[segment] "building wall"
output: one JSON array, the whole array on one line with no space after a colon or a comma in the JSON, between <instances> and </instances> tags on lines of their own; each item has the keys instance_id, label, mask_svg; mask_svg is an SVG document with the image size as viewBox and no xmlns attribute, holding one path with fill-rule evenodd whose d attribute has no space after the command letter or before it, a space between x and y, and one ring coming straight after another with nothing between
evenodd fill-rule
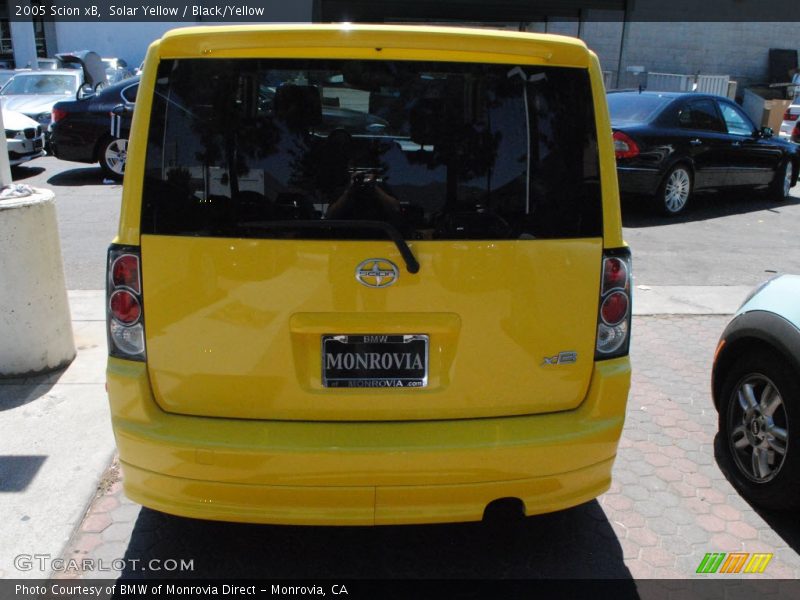
<instances>
[{"instance_id":1,"label":"building wall","mask_svg":"<svg viewBox=\"0 0 800 600\"><path fill-rule=\"evenodd\" d=\"M687 74L728 75L739 82L739 87L768 80L768 54L770 48L799 49L800 43L796 23L770 22L733 22L693 23L631 22L624 50L620 87L631 87L637 84L637 78L625 70L632 65L644 66L647 71ZM589 46L596 48L604 69L616 71L619 55L619 47L607 41L615 37L611 30L615 27L621 30L621 23L597 23L583 36ZM787 82L791 78L787 72Z\"/></svg>"},{"instance_id":2,"label":"building wall","mask_svg":"<svg viewBox=\"0 0 800 600\"><path fill-rule=\"evenodd\" d=\"M598 11L588 16L597 20L587 20L582 26L581 37L598 56L603 70L617 73L619 56L623 27L621 20L615 20L603 21L598 19L620 19L621 13L603 13Z\"/></svg>"},{"instance_id":3,"label":"building wall","mask_svg":"<svg viewBox=\"0 0 800 600\"><path fill-rule=\"evenodd\" d=\"M598 54L603 70L613 72L612 83L622 87L635 87L646 80L645 76L637 76L627 70L630 66L643 66L646 71L689 74L727 75L738 82L739 91L746 85L768 81L768 54L770 48L800 49L800 37L797 33L797 22L673 22L666 19L679 19L682 14L692 15L692 7L698 0L636 0L630 13L622 61L620 66L620 50L623 32L622 13L617 11L588 11L580 25L580 37ZM551 21L546 23L530 23L527 30L578 36L578 27L574 21ZM720 14L731 14L736 8L736 0L701 0L705 3L712 2L720 7ZM616 74L621 65L621 74L617 83ZM712 12L707 5L704 10Z\"/></svg>"},{"instance_id":4,"label":"building wall","mask_svg":"<svg viewBox=\"0 0 800 600\"><path fill-rule=\"evenodd\" d=\"M746 85L768 81L768 53L770 48L800 49L800 38L797 34L797 24L789 22L692 22L636 21L637 16L650 18L654 16L650 8L661 8L662 12L654 15L663 18L663 0L638 0L629 20L621 65L619 61L623 31L622 12L589 11L580 25L574 20L553 20L546 22L533 22L526 25L527 31L553 33L581 37L598 56L603 70L612 72L612 87L635 87L646 82L646 75L636 75L628 71L629 66L642 66L646 71L687 74L727 75L738 82L739 91ZM615 77L621 66L620 80Z\"/></svg>"}]
</instances>

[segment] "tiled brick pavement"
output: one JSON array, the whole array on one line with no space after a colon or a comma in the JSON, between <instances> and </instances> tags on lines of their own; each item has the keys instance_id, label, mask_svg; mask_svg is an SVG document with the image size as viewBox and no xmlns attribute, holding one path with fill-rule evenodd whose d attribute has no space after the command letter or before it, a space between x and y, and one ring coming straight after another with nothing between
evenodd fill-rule
<instances>
[{"instance_id":1,"label":"tiled brick pavement","mask_svg":"<svg viewBox=\"0 0 800 600\"><path fill-rule=\"evenodd\" d=\"M545 577L691 578L706 552L773 552L775 556L761 577L800 578L800 526L792 516L756 512L738 496L718 468L712 451L717 419L709 393L709 374L714 349L727 317L636 317L632 353L634 375L626 422L610 490L596 501L561 513L530 518L512 528L472 524L415 527L339 528L276 527L204 522L166 516L139 507L125 498L112 472L67 549L65 558L103 559L105 569L118 558L139 559L143 563L125 570L126 575L165 576L165 572L139 571L150 559L193 559L194 572L174 573L181 576L360 577ZM118 570L112 569L83 576L118 576Z\"/></svg>"}]
</instances>

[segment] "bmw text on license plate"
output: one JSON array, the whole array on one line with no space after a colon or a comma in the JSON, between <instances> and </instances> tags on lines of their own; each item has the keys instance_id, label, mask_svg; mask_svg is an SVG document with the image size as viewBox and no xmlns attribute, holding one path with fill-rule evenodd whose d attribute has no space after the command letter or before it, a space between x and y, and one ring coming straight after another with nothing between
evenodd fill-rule
<instances>
[{"instance_id":1,"label":"bmw text on license plate","mask_svg":"<svg viewBox=\"0 0 800 600\"><path fill-rule=\"evenodd\" d=\"M360 334L356 335L322 335L322 385L326 387L375 388L425 387L427 384L429 339L427 335L409 335Z\"/></svg>"}]
</instances>

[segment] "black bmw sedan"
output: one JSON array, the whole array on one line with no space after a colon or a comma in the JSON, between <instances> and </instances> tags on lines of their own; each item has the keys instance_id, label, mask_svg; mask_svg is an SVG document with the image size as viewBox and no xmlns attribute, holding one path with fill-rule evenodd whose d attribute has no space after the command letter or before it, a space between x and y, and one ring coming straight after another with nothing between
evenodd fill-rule
<instances>
[{"instance_id":1,"label":"black bmw sedan","mask_svg":"<svg viewBox=\"0 0 800 600\"><path fill-rule=\"evenodd\" d=\"M608 99L621 194L650 197L656 209L667 215L674 215L683 211L695 191L743 186L766 187L774 199L784 199L797 181L800 158L797 145L780 139L767 128L758 129L740 107L727 98L696 93L633 92L609 92Z\"/></svg>"},{"instance_id":2,"label":"black bmw sedan","mask_svg":"<svg viewBox=\"0 0 800 600\"><path fill-rule=\"evenodd\" d=\"M139 84L139 77L133 77L108 87L94 95L80 100L62 101L55 104L52 111L51 140L51 152L59 159L79 162L92 163L98 162L107 177L119 180L123 177L127 152L127 145L134 105Z\"/></svg>"}]
</instances>

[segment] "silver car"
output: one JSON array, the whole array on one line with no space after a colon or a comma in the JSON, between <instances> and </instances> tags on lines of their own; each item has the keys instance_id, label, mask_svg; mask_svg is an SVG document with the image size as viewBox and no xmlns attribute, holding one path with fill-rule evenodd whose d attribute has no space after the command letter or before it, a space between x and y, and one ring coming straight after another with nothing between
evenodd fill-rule
<instances>
[{"instance_id":1,"label":"silver car","mask_svg":"<svg viewBox=\"0 0 800 600\"><path fill-rule=\"evenodd\" d=\"M91 51L74 52L57 54L56 58L61 66L66 68L25 71L17 73L0 89L0 100L5 109L18 111L35 120L42 126L46 134L51 120L51 110L56 102L67 99L75 99L79 93L89 95L107 85L104 66L99 55Z\"/></svg>"},{"instance_id":2,"label":"silver car","mask_svg":"<svg viewBox=\"0 0 800 600\"><path fill-rule=\"evenodd\" d=\"M0 91L0 99L4 109L20 112L39 123L42 127L46 128L50 124L52 107L57 101L75 98L82 82L81 71L76 69L60 69L54 70L20 72L13 76Z\"/></svg>"}]
</instances>

